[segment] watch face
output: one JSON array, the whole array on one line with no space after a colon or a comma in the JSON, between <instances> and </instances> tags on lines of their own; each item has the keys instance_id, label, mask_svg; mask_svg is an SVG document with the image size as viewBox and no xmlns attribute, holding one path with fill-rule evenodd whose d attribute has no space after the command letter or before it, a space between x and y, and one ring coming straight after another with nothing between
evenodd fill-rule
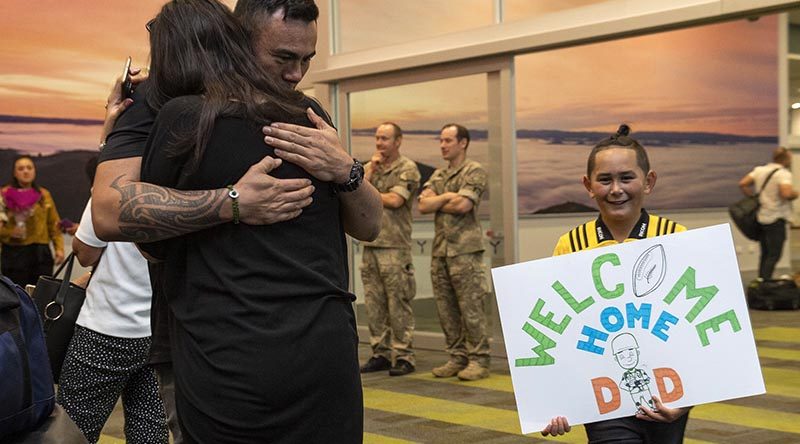
<instances>
[{"instance_id":1,"label":"watch face","mask_svg":"<svg viewBox=\"0 0 800 444\"><path fill-rule=\"evenodd\" d=\"M353 165L350 172L349 180L343 184L339 184L336 186L339 191L346 192L355 191L360 185L363 180L365 174L363 165L357 159L353 159Z\"/></svg>"},{"instance_id":2,"label":"watch face","mask_svg":"<svg viewBox=\"0 0 800 444\"><path fill-rule=\"evenodd\" d=\"M359 180L363 179L364 173L365 175L364 168L361 162L355 159L354 158L354 163L350 173L351 180Z\"/></svg>"}]
</instances>

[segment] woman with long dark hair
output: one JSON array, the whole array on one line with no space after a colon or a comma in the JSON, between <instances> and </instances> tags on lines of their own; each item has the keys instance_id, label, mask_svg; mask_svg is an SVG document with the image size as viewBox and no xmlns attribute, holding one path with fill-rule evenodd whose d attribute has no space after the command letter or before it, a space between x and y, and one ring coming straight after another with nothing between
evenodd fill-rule
<instances>
[{"instance_id":1,"label":"woman with long dark hair","mask_svg":"<svg viewBox=\"0 0 800 444\"><path fill-rule=\"evenodd\" d=\"M57 226L60 219L50 192L46 188L36 185L36 168L32 157L22 154L13 161L12 178L0 191L6 216L0 232L0 241L2 245L2 252L0 256L0 264L3 274L19 285L23 286L36 283L40 275L52 275L53 265L62 263L64 259L64 249L63 236ZM54 253L49 247L53 245Z\"/></svg>"},{"instance_id":2,"label":"woman with long dark hair","mask_svg":"<svg viewBox=\"0 0 800 444\"><path fill-rule=\"evenodd\" d=\"M237 191L232 186L252 165L275 151L263 142L262 126L274 120L312 127L303 109L310 105L303 95L278 84L256 61L248 37L227 9L215 0L175 0L167 4L150 24L151 56L148 103L159 111L143 159L141 180L188 191L229 187L235 221L159 243L142 245L149 253L162 259L163 287L172 315L171 342L176 384L176 404L187 442L362 442L363 407L357 356L357 338L348 284L347 253L336 185L316 179L299 166L285 161L269 173L280 178L307 178L314 184L313 202L294 220L256 227L239 222L235 214ZM164 197L153 195L154 203Z\"/></svg>"}]
</instances>

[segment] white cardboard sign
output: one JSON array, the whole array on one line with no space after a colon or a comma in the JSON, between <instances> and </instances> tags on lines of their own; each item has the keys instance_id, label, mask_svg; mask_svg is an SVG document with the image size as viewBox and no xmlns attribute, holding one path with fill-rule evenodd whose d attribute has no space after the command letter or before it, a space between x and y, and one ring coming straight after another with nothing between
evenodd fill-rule
<instances>
[{"instance_id":1,"label":"white cardboard sign","mask_svg":"<svg viewBox=\"0 0 800 444\"><path fill-rule=\"evenodd\" d=\"M726 224L492 269L492 273L522 430L523 434L541 430L553 416L566 416L572 425L634 415L640 402L651 402L651 395L657 395L669 407L682 407L765 393L763 381L729 226Z\"/></svg>"}]
</instances>

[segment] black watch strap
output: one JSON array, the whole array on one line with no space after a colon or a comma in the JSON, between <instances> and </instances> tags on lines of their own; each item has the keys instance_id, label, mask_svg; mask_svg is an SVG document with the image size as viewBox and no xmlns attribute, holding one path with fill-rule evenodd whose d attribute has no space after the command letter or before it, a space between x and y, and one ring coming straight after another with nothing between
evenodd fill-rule
<instances>
[{"instance_id":1,"label":"black watch strap","mask_svg":"<svg viewBox=\"0 0 800 444\"><path fill-rule=\"evenodd\" d=\"M335 185L336 192L351 192L357 190L363 181L364 177L364 168L360 161L353 159L353 165L351 169L349 178L347 182Z\"/></svg>"}]
</instances>

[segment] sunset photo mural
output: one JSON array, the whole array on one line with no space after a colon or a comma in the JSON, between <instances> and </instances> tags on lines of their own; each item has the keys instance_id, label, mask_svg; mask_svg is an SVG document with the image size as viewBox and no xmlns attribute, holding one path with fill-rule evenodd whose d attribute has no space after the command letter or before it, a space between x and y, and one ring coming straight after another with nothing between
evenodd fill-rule
<instances>
[{"instance_id":1,"label":"sunset photo mural","mask_svg":"<svg viewBox=\"0 0 800 444\"><path fill-rule=\"evenodd\" d=\"M519 205L520 215L591 210L592 205L580 183L587 155L593 143L613 132L621 121L631 124L633 135L647 147L660 180L649 203L653 209L724 207L738 196L737 180L754 165L765 163L777 141L777 17L766 16L754 21L741 20L556 50L515 56L515 78ZM96 153L106 97L115 77L120 75L126 58L131 55L134 66L148 66L148 39L144 24L156 15L164 0L143 0L135 3L74 0L70 2L7 0L0 3L0 22L4 31L0 59L0 183L10 179L10 161L18 152L36 155L42 184L52 191L63 216L77 219L88 194L88 183L82 170L86 159ZM458 121L474 131L469 156L487 164L487 97L485 76L478 75L351 94L352 153L366 161L374 148L374 127L386 120L395 121L406 131L402 150L406 156L432 169L443 165L436 140L441 124ZM367 48L353 39L370 37L365 32L351 32L346 41L351 48ZM469 12L452 8L452 21ZM397 9L421 8L425 6L414 1ZM340 0L340 4L365 4L354 0Z\"/></svg>"}]
</instances>

